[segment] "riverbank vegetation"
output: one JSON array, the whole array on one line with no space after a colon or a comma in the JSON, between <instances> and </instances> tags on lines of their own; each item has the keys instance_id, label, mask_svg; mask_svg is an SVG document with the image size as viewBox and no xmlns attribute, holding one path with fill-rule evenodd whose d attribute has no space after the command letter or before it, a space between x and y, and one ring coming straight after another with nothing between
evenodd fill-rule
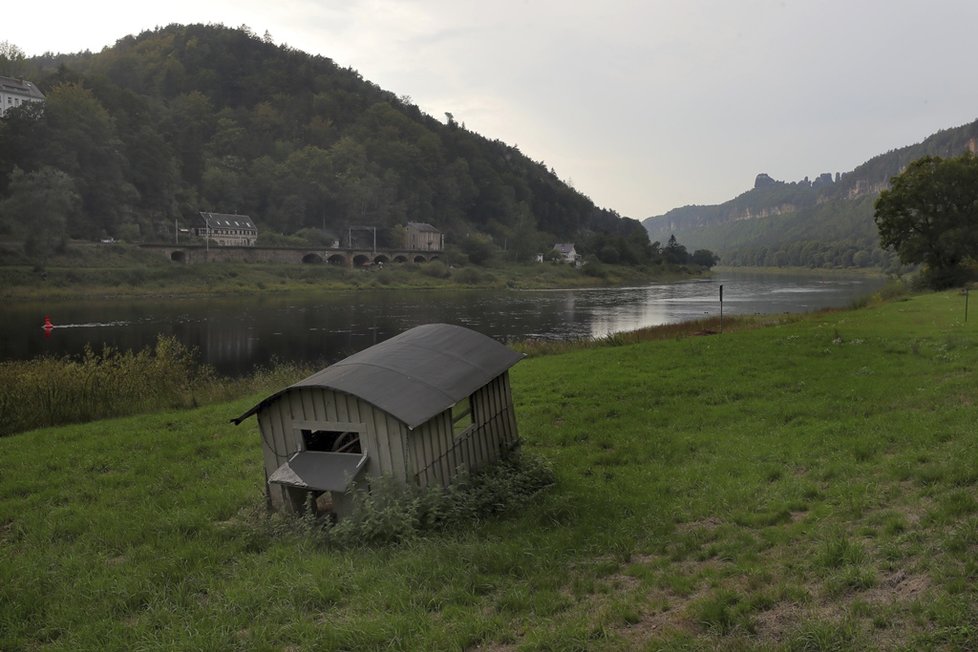
<instances>
[{"instance_id":1,"label":"riverbank vegetation","mask_svg":"<svg viewBox=\"0 0 978 652\"><path fill-rule=\"evenodd\" d=\"M394 545L332 546L307 529L268 517L263 510L261 445L254 421L237 428L227 422L263 395L248 395L227 403L34 431L0 439L0 649L202 648L596 650L631 649L970 649L978 647L978 593L974 581L978 548L978 457L974 444L978 350L975 320L963 320L964 296L947 291L800 317L735 332L588 348L524 360L511 373L524 450L550 462L556 483L519 507L454 528L417 533Z\"/></svg>"},{"instance_id":2,"label":"riverbank vegetation","mask_svg":"<svg viewBox=\"0 0 978 652\"><path fill-rule=\"evenodd\" d=\"M710 266L693 263L675 264L661 259L641 265L606 264L595 257L582 267L555 263L517 263L501 257L492 258L479 265L469 263L460 252L447 251L444 259L421 264L410 263L356 268L320 264L248 263L213 263L190 265L169 262L163 256L126 244L98 245L74 243L63 252L52 256L45 265L33 265L20 253L17 245L0 246L0 297L18 299L55 298L85 296L176 296L370 288L542 288L620 286L686 278L706 274Z\"/></svg>"},{"instance_id":3,"label":"riverbank vegetation","mask_svg":"<svg viewBox=\"0 0 978 652\"><path fill-rule=\"evenodd\" d=\"M89 348L79 357L42 356L32 360L0 362L0 437L32 429L170 409L186 409L228 400L241 395L264 391L269 393L315 372L320 368L277 362L269 368L258 368L245 377L220 377L212 367L199 362L195 351L188 349L172 337L160 336L153 347L134 352L107 347L97 352ZM717 333L723 330L730 332L796 318L790 314L778 318L728 317L722 324L718 318L652 327L600 337L571 340L527 340L513 343L513 347L531 357L584 349Z\"/></svg>"},{"instance_id":4,"label":"riverbank vegetation","mask_svg":"<svg viewBox=\"0 0 978 652\"><path fill-rule=\"evenodd\" d=\"M257 369L249 376L242 378L218 377L210 366L199 363L194 353L172 337L160 336L154 347L138 351L121 351L107 347L98 352L88 347L79 358L45 356L26 361L0 361L0 436L41 427L83 422L168 409L184 409L231 399L244 393L270 391L315 371L280 362L269 369Z\"/></svg>"}]
</instances>

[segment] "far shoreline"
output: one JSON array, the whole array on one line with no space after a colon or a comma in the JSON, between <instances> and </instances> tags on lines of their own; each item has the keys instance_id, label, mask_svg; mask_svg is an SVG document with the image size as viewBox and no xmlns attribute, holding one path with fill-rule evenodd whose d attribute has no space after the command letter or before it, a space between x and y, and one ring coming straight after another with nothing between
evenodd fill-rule
<instances>
[{"instance_id":1,"label":"far shoreline","mask_svg":"<svg viewBox=\"0 0 978 652\"><path fill-rule=\"evenodd\" d=\"M69 247L65 253L52 257L45 265L29 265L8 250L0 253L0 298L20 303L34 300L172 298L235 296L267 293L338 292L368 289L397 291L443 289L470 290L533 290L615 288L710 278L723 273L770 275L886 277L879 268L736 267L718 266L709 269L692 265L635 267L592 262L578 268L554 263L520 263L495 261L488 265L447 265L441 262L391 264L366 270L320 264L217 262L201 264L180 264L140 256L138 246L121 244L95 249Z\"/></svg>"}]
</instances>

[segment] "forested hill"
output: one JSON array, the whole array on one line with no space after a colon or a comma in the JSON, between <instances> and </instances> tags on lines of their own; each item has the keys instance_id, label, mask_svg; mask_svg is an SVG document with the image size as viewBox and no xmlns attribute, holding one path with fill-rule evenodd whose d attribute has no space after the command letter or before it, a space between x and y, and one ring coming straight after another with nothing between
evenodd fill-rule
<instances>
[{"instance_id":1,"label":"forested hill","mask_svg":"<svg viewBox=\"0 0 978 652\"><path fill-rule=\"evenodd\" d=\"M872 211L875 199L893 177L911 162L925 155L948 157L978 150L978 126L977 122L938 132L922 142L877 156L845 174L823 174L814 179L791 183L775 180L764 174L757 175L754 188L723 204L708 206L690 206L674 209L661 216L648 218L643 222L653 240L662 240L673 234L688 246L709 248L719 255L723 264L737 265L841 267L897 266L895 254L881 250Z\"/></svg>"},{"instance_id":2,"label":"forested hill","mask_svg":"<svg viewBox=\"0 0 978 652\"><path fill-rule=\"evenodd\" d=\"M24 206L26 197L52 207L46 214L65 214L67 236L78 238L120 237L145 241L171 239L175 221L184 226L200 211L250 214L266 239L271 233L340 236L351 225L377 225L380 240L396 237L396 226L410 220L433 223L456 243L466 237L483 237L525 254L548 250L555 241L572 241L591 232L646 235L639 222L596 207L590 199L561 182L552 170L522 154L517 148L472 132L447 115L447 125L421 112L408 97L397 97L322 56L312 56L240 29L211 25L171 26L124 38L97 54L50 55L11 62L18 70L0 72L31 80L47 95L43 111L31 104L11 111L0 122L0 206ZM0 234L15 238L19 230L39 227L17 223L19 211L7 210L0 217Z\"/></svg>"}]
</instances>

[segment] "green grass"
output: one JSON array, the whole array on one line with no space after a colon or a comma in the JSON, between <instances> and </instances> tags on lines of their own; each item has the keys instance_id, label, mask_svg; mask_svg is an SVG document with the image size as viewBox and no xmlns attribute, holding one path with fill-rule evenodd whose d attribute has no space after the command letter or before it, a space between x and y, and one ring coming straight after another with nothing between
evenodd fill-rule
<instances>
[{"instance_id":1,"label":"green grass","mask_svg":"<svg viewBox=\"0 0 978 652\"><path fill-rule=\"evenodd\" d=\"M704 337L686 337L591 348L524 360L511 371L524 449L551 461L557 483L523 506L446 531L436 531L393 546L335 548L298 528L274 528L263 510L261 457L255 421L236 427L226 422L261 398L255 394L228 404L40 430L0 439L0 649L277 649L705 650L978 649L978 388L978 321L962 322L962 296L945 292Z\"/></svg>"}]
</instances>

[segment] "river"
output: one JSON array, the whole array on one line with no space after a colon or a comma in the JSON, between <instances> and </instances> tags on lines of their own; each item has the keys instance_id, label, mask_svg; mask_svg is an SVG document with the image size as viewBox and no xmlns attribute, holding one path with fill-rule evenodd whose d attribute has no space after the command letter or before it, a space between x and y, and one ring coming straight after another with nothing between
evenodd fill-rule
<instances>
[{"instance_id":1,"label":"river","mask_svg":"<svg viewBox=\"0 0 978 652\"><path fill-rule=\"evenodd\" d=\"M202 359L224 374L239 375L277 360L322 364L332 362L419 324L437 322L461 324L501 340L529 338L570 339L604 335L654 325L681 322L719 314L719 287L724 286L724 315L767 314L810 311L828 307L843 307L883 286L884 279L866 277L779 275L724 272L710 278L638 287L517 291L475 290L364 290L172 299L91 300L11 303L0 307L0 360L25 359L44 354L77 356L88 343L98 352L104 345L124 350L151 346L158 334L172 335L185 344L198 349ZM43 330L44 316L49 316L55 328Z\"/></svg>"}]
</instances>

